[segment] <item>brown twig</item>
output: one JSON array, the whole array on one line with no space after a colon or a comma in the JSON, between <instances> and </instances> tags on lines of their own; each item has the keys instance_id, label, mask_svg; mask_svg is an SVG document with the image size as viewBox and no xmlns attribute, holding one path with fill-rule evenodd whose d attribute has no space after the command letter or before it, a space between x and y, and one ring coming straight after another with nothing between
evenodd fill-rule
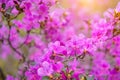
<instances>
[{"instance_id":1,"label":"brown twig","mask_svg":"<svg viewBox=\"0 0 120 80\"><path fill-rule=\"evenodd\" d=\"M25 59L25 56L14 47L11 42L10 39L11 28L10 21L8 19L7 21L9 28L8 41L8 43L13 50L20 56L22 57L24 63Z\"/></svg>"},{"instance_id":2,"label":"brown twig","mask_svg":"<svg viewBox=\"0 0 120 80\"><path fill-rule=\"evenodd\" d=\"M5 76L1 68L0 69L0 80L5 80Z\"/></svg>"},{"instance_id":3,"label":"brown twig","mask_svg":"<svg viewBox=\"0 0 120 80\"><path fill-rule=\"evenodd\" d=\"M28 31L28 33L26 37L26 38L23 43L22 43L17 47L15 48L17 49L21 48L25 43L28 39L30 34L30 31Z\"/></svg>"}]
</instances>

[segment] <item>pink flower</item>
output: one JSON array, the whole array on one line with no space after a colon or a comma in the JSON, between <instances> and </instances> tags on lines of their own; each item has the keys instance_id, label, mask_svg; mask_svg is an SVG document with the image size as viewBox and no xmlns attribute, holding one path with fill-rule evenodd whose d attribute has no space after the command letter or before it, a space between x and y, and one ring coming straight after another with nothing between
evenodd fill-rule
<instances>
[{"instance_id":1,"label":"pink flower","mask_svg":"<svg viewBox=\"0 0 120 80\"><path fill-rule=\"evenodd\" d=\"M38 68L37 72L39 76L50 76L53 72L53 70L54 72L53 67L49 62L45 61L44 61L41 66L42 67Z\"/></svg>"},{"instance_id":2,"label":"pink flower","mask_svg":"<svg viewBox=\"0 0 120 80\"><path fill-rule=\"evenodd\" d=\"M115 10L118 12L120 12L120 1L117 5Z\"/></svg>"}]
</instances>

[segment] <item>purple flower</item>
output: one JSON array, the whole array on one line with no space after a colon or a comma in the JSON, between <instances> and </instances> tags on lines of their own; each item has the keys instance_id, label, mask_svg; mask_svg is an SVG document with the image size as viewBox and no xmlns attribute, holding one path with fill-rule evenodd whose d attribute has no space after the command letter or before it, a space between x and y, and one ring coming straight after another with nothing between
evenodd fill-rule
<instances>
[{"instance_id":1,"label":"purple flower","mask_svg":"<svg viewBox=\"0 0 120 80\"><path fill-rule=\"evenodd\" d=\"M39 76L50 76L53 72L54 71L53 68L52 64L48 63L50 62L44 61L41 66L42 67L38 68L37 72Z\"/></svg>"},{"instance_id":2,"label":"purple flower","mask_svg":"<svg viewBox=\"0 0 120 80\"><path fill-rule=\"evenodd\" d=\"M6 80L19 80L19 79L12 77L14 76L8 75L7 74Z\"/></svg>"}]
</instances>

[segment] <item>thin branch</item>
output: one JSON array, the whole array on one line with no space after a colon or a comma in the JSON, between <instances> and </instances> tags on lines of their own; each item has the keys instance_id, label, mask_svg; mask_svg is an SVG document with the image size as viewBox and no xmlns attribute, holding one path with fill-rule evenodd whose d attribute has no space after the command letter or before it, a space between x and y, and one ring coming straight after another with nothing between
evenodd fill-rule
<instances>
[{"instance_id":1,"label":"thin branch","mask_svg":"<svg viewBox=\"0 0 120 80\"><path fill-rule=\"evenodd\" d=\"M12 18L9 19L11 20L16 19L22 12L19 12L17 15Z\"/></svg>"},{"instance_id":2,"label":"thin branch","mask_svg":"<svg viewBox=\"0 0 120 80\"><path fill-rule=\"evenodd\" d=\"M0 69L0 79L5 80L5 76L1 68Z\"/></svg>"},{"instance_id":3,"label":"thin branch","mask_svg":"<svg viewBox=\"0 0 120 80\"><path fill-rule=\"evenodd\" d=\"M10 39L11 28L10 21L7 20L7 21L9 28L9 32L8 39L8 43L13 50L20 56L22 57L23 61L25 61L25 56L15 48L14 47L11 42Z\"/></svg>"},{"instance_id":4,"label":"thin branch","mask_svg":"<svg viewBox=\"0 0 120 80\"><path fill-rule=\"evenodd\" d=\"M26 38L23 43L22 43L17 47L15 48L17 49L21 48L25 43L28 39L30 34L30 31L28 31L28 33L26 37Z\"/></svg>"}]
</instances>

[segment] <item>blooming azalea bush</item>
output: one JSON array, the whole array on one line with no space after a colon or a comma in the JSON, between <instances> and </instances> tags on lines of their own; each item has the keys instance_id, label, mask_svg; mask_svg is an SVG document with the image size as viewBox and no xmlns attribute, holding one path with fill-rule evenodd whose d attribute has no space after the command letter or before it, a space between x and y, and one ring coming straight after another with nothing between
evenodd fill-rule
<instances>
[{"instance_id":1,"label":"blooming azalea bush","mask_svg":"<svg viewBox=\"0 0 120 80\"><path fill-rule=\"evenodd\" d=\"M18 65L15 74L12 75L6 72L6 75L4 75L3 71L0 69L1 76L0 74L1 79L6 80L120 80L120 34L120 3L113 9L109 9L103 14L103 18L98 15L87 15L84 11L80 13L76 16L72 9L68 10L61 7L56 0L0 0L0 58L4 60L11 56L17 61Z\"/></svg>"}]
</instances>

